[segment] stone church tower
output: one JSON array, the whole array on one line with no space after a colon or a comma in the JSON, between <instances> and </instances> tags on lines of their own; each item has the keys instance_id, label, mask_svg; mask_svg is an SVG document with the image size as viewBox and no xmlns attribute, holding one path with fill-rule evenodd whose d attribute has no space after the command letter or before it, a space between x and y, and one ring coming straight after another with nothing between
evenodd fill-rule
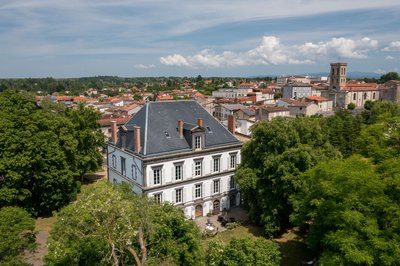
<instances>
[{"instance_id":1,"label":"stone church tower","mask_svg":"<svg viewBox=\"0 0 400 266\"><path fill-rule=\"evenodd\" d=\"M329 90L332 91L339 91L345 87L346 85L347 63L343 63L337 62L339 63L332 63L330 64L331 68L330 77L329 83L330 81Z\"/></svg>"}]
</instances>

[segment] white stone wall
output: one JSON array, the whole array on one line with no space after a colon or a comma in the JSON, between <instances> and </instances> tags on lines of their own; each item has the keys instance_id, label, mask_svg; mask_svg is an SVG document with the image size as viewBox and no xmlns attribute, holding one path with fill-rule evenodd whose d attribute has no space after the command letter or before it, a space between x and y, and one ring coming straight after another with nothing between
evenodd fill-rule
<instances>
[{"instance_id":1,"label":"white stone wall","mask_svg":"<svg viewBox=\"0 0 400 266\"><path fill-rule=\"evenodd\" d=\"M345 106L346 108L349 103L353 103L357 106L355 107L363 107L365 103L367 100L371 101L375 101L379 99L379 91L377 90L375 91L348 91L346 94L345 102Z\"/></svg>"}]
</instances>

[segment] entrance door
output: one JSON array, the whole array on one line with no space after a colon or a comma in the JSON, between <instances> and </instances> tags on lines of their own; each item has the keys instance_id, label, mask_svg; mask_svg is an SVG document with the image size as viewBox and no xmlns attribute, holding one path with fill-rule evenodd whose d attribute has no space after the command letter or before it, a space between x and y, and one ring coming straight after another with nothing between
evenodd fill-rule
<instances>
[{"instance_id":1,"label":"entrance door","mask_svg":"<svg viewBox=\"0 0 400 266\"><path fill-rule=\"evenodd\" d=\"M235 207L236 205L236 195L231 195L230 198L230 207Z\"/></svg>"},{"instance_id":2,"label":"entrance door","mask_svg":"<svg viewBox=\"0 0 400 266\"><path fill-rule=\"evenodd\" d=\"M198 217L202 217L203 215L203 209L202 205L197 205L195 208L195 215L196 219Z\"/></svg>"},{"instance_id":3,"label":"entrance door","mask_svg":"<svg viewBox=\"0 0 400 266\"><path fill-rule=\"evenodd\" d=\"M213 214L219 214L220 210L220 202L219 200L215 200L213 203Z\"/></svg>"}]
</instances>

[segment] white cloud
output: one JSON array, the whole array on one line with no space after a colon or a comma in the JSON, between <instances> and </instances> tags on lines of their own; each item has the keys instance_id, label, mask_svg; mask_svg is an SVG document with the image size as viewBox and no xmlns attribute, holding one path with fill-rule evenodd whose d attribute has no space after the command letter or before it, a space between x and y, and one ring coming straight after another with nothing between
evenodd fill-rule
<instances>
[{"instance_id":1,"label":"white cloud","mask_svg":"<svg viewBox=\"0 0 400 266\"><path fill-rule=\"evenodd\" d=\"M174 66L172 65L179 66L189 66L189 64L186 58L178 54L173 54L175 55L170 55L165 57L161 57L160 60L161 63L167 65Z\"/></svg>"},{"instance_id":2,"label":"white cloud","mask_svg":"<svg viewBox=\"0 0 400 266\"><path fill-rule=\"evenodd\" d=\"M147 69L154 68L155 66L154 64L146 65L142 64L138 64L134 66L136 67L134 68Z\"/></svg>"},{"instance_id":3,"label":"white cloud","mask_svg":"<svg viewBox=\"0 0 400 266\"><path fill-rule=\"evenodd\" d=\"M162 64L169 65L192 67L230 67L254 65L282 65L287 64L291 65L308 64L312 64L323 56L339 56L345 58L353 58L357 59L366 58L370 50L376 49L378 45L378 41L365 37L361 39L336 38L326 41L322 41L315 43L309 42L299 45L293 45L289 46L281 43L279 38L275 36L264 36L260 45L253 49L239 53L228 51L219 54L209 49L204 50L197 54L190 56L185 56L177 54L159 58Z\"/></svg>"},{"instance_id":4,"label":"white cloud","mask_svg":"<svg viewBox=\"0 0 400 266\"><path fill-rule=\"evenodd\" d=\"M392 56L386 56L385 59L388 60L392 60L395 58Z\"/></svg>"},{"instance_id":5,"label":"white cloud","mask_svg":"<svg viewBox=\"0 0 400 266\"><path fill-rule=\"evenodd\" d=\"M389 46L386 47L381 50L384 51L400 51L400 41L394 41L390 43Z\"/></svg>"},{"instance_id":6,"label":"white cloud","mask_svg":"<svg viewBox=\"0 0 400 266\"><path fill-rule=\"evenodd\" d=\"M309 56L312 55L335 55L346 58L366 58L368 53L370 49L376 48L378 45L378 41L366 37L359 40L348 39L341 37L339 38L332 38L331 40L324 42L323 41L316 43L308 42L303 45L299 46L299 52Z\"/></svg>"}]
</instances>

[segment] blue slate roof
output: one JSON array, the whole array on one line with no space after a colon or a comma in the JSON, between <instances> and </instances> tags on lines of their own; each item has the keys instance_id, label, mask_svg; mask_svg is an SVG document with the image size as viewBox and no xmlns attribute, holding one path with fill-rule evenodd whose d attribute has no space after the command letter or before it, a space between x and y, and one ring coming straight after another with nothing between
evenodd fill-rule
<instances>
[{"instance_id":1,"label":"blue slate roof","mask_svg":"<svg viewBox=\"0 0 400 266\"><path fill-rule=\"evenodd\" d=\"M203 119L203 127L205 134L205 149L222 145L237 144L241 143L222 125L198 103L195 101L169 101L167 102L150 102L145 104L132 119L127 122L125 126L128 130L126 135L125 148L132 150L133 144L133 126L139 126L141 129L141 144L142 148L140 154L148 156L172 152L191 151L190 143L184 138L179 138L178 125L178 120L182 119L184 123L184 130L196 127L198 118ZM121 139L119 138L117 145L120 146L122 145Z\"/></svg>"}]
</instances>

